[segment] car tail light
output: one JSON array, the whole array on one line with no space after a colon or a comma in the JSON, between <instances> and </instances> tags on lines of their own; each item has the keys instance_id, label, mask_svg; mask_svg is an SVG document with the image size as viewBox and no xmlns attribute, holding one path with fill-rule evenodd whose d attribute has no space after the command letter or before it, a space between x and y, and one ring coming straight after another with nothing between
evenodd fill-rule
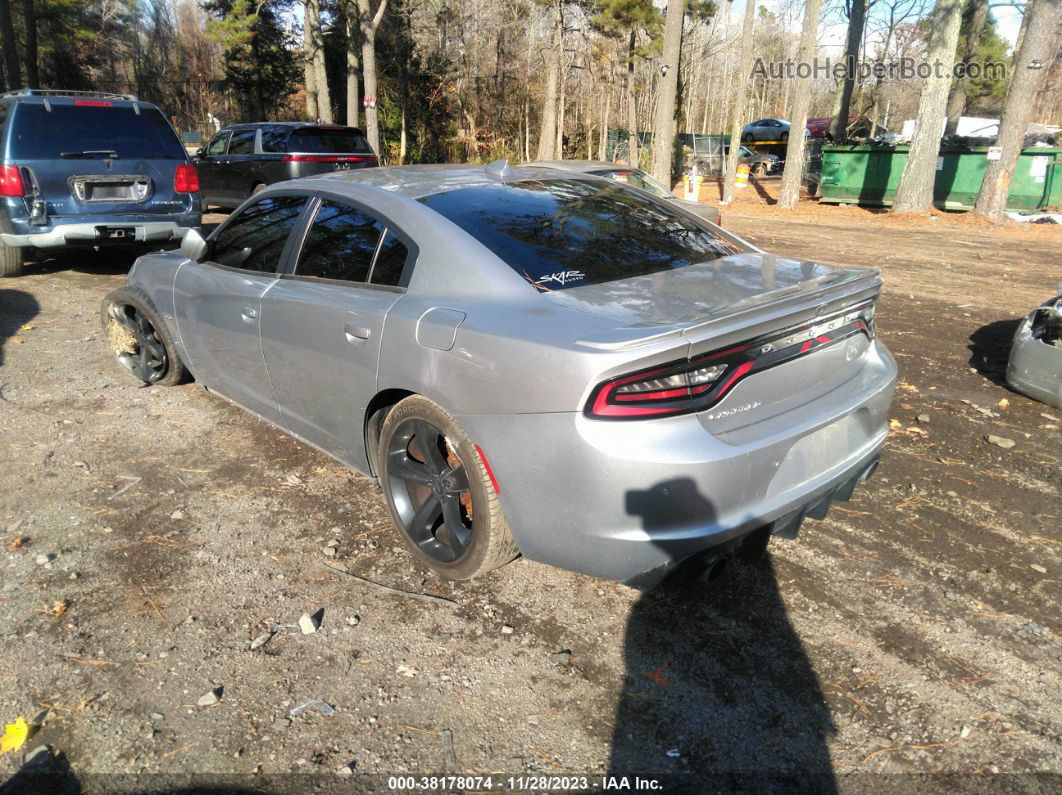
<instances>
[{"instance_id":1,"label":"car tail light","mask_svg":"<svg viewBox=\"0 0 1062 795\"><path fill-rule=\"evenodd\" d=\"M642 419L677 415L706 410L718 403L746 376L789 361L857 334L874 339L874 304L870 302L809 324L794 327L719 350L607 380L594 389L585 409L586 416L598 419Z\"/></svg>"},{"instance_id":2,"label":"car tail light","mask_svg":"<svg viewBox=\"0 0 1062 795\"><path fill-rule=\"evenodd\" d=\"M0 166L0 197L15 197L19 198L23 197L26 193L20 167L16 165L5 164Z\"/></svg>"},{"instance_id":3,"label":"car tail light","mask_svg":"<svg viewBox=\"0 0 1062 795\"><path fill-rule=\"evenodd\" d=\"M77 107L112 107L113 103L105 100L91 99L76 99L73 104Z\"/></svg>"},{"instance_id":4,"label":"car tail light","mask_svg":"<svg viewBox=\"0 0 1062 795\"><path fill-rule=\"evenodd\" d=\"M194 165L186 164L181 164L177 166L174 179L174 190L178 193L198 193L200 189L198 173Z\"/></svg>"},{"instance_id":5,"label":"car tail light","mask_svg":"<svg viewBox=\"0 0 1062 795\"><path fill-rule=\"evenodd\" d=\"M307 162L330 163L365 163L378 164L378 157L374 156L348 155L325 155L303 154L287 154L282 159L283 162Z\"/></svg>"}]
</instances>

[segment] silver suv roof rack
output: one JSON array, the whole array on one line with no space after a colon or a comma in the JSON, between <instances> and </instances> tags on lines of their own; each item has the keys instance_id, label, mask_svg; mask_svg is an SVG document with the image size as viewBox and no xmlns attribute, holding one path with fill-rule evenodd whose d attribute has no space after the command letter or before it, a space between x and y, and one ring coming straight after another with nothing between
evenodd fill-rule
<instances>
[{"instance_id":1,"label":"silver suv roof rack","mask_svg":"<svg viewBox=\"0 0 1062 795\"><path fill-rule=\"evenodd\" d=\"M118 99L132 101L139 101L135 95L110 92L69 90L57 89L41 89L23 88L6 92L1 95L7 97L25 96L62 97L66 96L77 97Z\"/></svg>"}]
</instances>

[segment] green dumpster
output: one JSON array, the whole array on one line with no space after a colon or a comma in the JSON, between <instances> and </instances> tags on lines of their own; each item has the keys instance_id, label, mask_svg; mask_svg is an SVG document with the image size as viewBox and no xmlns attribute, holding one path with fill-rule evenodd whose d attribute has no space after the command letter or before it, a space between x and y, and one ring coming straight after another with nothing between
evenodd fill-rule
<instances>
[{"instance_id":1,"label":"green dumpster","mask_svg":"<svg viewBox=\"0 0 1062 795\"><path fill-rule=\"evenodd\" d=\"M819 191L822 202L880 206L891 206L905 165L909 146L829 146L823 148ZM1029 147L1021 153L1011 185L1007 208L1011 210L1039 210L1062 207L1062 149L1049 147ZM942 149L938 157L933 203L942 210L972 210L980 190L987 163L988 146L960 149Z\"/></svg>"}]
</instances>

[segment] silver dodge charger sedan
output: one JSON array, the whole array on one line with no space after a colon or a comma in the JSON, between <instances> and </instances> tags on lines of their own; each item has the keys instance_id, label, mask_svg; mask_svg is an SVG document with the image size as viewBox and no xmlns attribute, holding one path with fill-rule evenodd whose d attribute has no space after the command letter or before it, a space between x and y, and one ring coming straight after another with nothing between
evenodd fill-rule
<instances>
[{"instance_id":1,"label":"silver dodge charger sedan","mask_svg":"<svg viewBox=\"0 0 1062 795\"><path fill-rule=\"evenodd\" d=\"M192 232L179 251L147 255L136 261L125 287L105 296L101 314L108 344L120 363L144 383L176 384L190 373L205 387L379 482L399 536L419 561L444 576L465 580L522 556L604 578L651 583L685 560L714 568L729 555L758 555L772 533L792 537L805 516L822 518L832 499L846 499L875 466L885 435L897 368L875 333L874 308L881 282L875 271L837 268L765 253L675 205L606 178L498 163L482 166L417 166L334 173L279 183L250 198L205 240Z\"/></svg>"}]
</instances>

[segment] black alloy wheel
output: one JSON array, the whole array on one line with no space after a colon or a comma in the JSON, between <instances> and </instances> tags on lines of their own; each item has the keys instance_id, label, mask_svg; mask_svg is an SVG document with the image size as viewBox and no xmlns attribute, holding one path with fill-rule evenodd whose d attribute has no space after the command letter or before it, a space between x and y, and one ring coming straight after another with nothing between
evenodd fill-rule
<instances>
[{"instance_id":1,"label":"black alloy wheel","mask_svg":"<svg viewBox=\"0 0 1062 795\"><path fill-rule=\"evenodd\" d=\"M411 418L403 422L395 429L386 452L388 458L387 473L394 506L406 534L423 553L433 560L445 563L454 563L464 556L472 540L473 528L473 510L472 491L465 465L443 432L425 419Z\"/></svg>"},{"instance_id":2,"label":"black alloy wheel","mask_svg":"<svg viewBox=\"0 0 1062 795\"><path fill-rule=\"evenodd\" d=\"M110 334L111 347L116 357L132 374L145 383L156 383L166 375L169 362L164 342L152 323L133 303L115 302L110 306L110 318L115 325Z\"/></svg>"}]
</instances>

